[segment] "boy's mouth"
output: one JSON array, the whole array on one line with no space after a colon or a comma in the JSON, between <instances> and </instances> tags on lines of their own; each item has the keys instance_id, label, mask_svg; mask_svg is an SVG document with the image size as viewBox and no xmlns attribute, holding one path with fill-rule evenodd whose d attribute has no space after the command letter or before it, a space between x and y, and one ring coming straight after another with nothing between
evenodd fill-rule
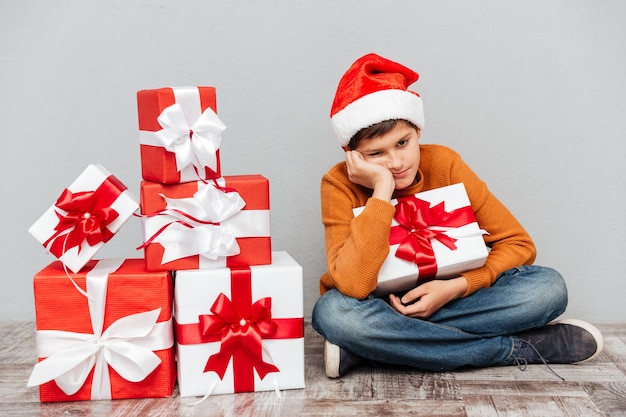
<instances>
[{"instance_id":1,"label":"boy's mouth","mask_svg":"<svg viewBox=\"0 0 626 417\"><path fill-rule=\"evenodd\" d=\"M405 170L397 172L392 172L393 177L396 178L401 178L405 176L409 170L407 169L405 169Z\"/></svg>"}]
</instances>

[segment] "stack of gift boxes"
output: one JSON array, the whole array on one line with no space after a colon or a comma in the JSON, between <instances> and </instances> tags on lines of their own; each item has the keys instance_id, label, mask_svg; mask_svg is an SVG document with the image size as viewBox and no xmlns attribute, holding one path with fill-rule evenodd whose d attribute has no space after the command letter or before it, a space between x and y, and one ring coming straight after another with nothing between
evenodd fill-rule
<instances>
[{"instance_id":1,"label":"stack of gift boxes","mask_svg":"<svg viewBox=\"0 0 626 417\"><path fill-rule=\"evenodd\" d=\"M177 380L180 396L205 396L213 394L304 388L304 342L302 268L285 252L271 252L269 180L260 175L221 176L220 158L221 132L226 128L216 114L216 90L211 86L145 90L137 92L142 177L139 200L118 180L100 165L90 165L29 230L58 259L34 276L38 362L31 375L28 386L39 386L41 402L171 396ZM143 259L91 259L134 214L141 218Z\"/></svg>"}]
</instances>

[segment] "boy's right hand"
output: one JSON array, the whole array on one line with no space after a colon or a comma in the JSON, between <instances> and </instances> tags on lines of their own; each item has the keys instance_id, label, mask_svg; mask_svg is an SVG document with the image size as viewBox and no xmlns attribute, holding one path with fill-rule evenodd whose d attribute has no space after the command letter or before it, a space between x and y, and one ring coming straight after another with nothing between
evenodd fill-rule
<instances>
[{"instance_id":1,"label":"boy's right hand","mask_svg":"<svg viewBox=\"0 0 626 417\"><path fill-rule=\"evenodd\" d=\"M373 190L372 197L378 198L389 202L395 188L395 182L391 171L382 166L365 160L362 154L355 150L346 150L346 161L348 177L353 183L358 184Z\"/></svg>"}]
</instances>

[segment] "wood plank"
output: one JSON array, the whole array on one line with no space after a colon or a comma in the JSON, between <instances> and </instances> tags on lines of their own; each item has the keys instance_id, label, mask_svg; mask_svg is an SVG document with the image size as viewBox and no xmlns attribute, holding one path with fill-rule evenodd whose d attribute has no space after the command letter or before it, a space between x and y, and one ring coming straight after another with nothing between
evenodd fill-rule
<instances>
[{"instance_id":1,"label":"wood plank","mask_svg":"<svg viewBox=\"0 0 626 417\"><path fill-rule=\"evenodd\" d=\"M424 372L412 369L403 369L399 367L371 367L372 383L372 398L379 399L420 400L461 400L462 398L458 385L453 373L438 373Z\"/></svg>"},{"instance_id":2,"label":"wood plank","mask_svg":"<svg viewBox=\"0 0 626 417\"><path fill-rule=\"evenodd\" d=\"M0 364L9 363L28 363L32 364L36 361L35 334L36 329L34 322L8 321L2 321L0 324L0 351Z\"/></svg>"},{"instance_id":3,"label":"wood plank","mask_svg":"<svg viewBox=\"0 0 626 417\"><path fill-rule=\"evenodd\" d=\"M499 417L499 415L492 398L492 396L488 395L464 395L463 400L465 411L467 417Z\"/></svg>"},{"instance_id":4,"label":"wood plank","mask_svg":"<svg viewBox=\"0 0 626 417\"><path fill-rule=\"evenodd\" d=\"M598 362L602 362L613 363L622 373L626 374L626 359L626 338L622 339L617 337L609 336L605 338L605 349L597 359Z\"/></svg>"},{"instance_id":5,"label":"wood plank","mask_svg":"<svg viewBox=\"0 0 626 417\"><path fill-rule=\"evenodd\" d=\"M499 381L503 380L518 381L536 381L559 382L560 380L553 374L549 371L545 365L528 365L528 367L523 371L514 366L496 367L458 371L455 374L456 379L460 381L465 380L480 380ZM618 369L614 363L605 363L594 361L577 365L551 365L554 371L564 378L566 382L579 381L601 382L618 381L624 380L624 374Z\"/></svg>"},{"instance_id":6,"label":"wood plank","mask_svg":"<svg viewBox=\"0 0 626 417\"><path fill-rule=\"evenodd\" d=\"M344 399L339 401L337 400L332 401L326 400L314 401L306 401L298 414L289 415L289 417L298 415L301 416L343 416L376 417L392 415L403 415L434 417L456 417L464 415L463 402L459 401L422 400L410 401L391 400L389 401L381 400L363 401Z\"/></svg>"},{"instance_id":7,"label":"wood plank","mask_svg":"<svg viewBox=\"0 0 626 417\"><path fill-rule=\"evenodd\" d=\"M626 383L622 382L607 382L597 383L583 382L582 386L588 394L593 403L607 416L622 416L626 415Z\"/></svg>"},{"instance_id":8,"label":"wood plank","mask_svg":"<svg viewBox=\"0 0 626 417\"><path fill-rule=\"evenodd\" d=\"M620 323L593 323L602 333L605 337L610 336L626 339L626 325L622 322Z\"/></svg>"},{"instance_id":9,"label":"wood plank","mask_svg":"<svg viewBox=\"0 0 626 417\"><path fill-rule=\"evenodd\" d=\"M458 382L459 390L465 399L468 395L516 396L525 397L554 396L581 397L587 397L588 394L584 387L577 381L570 382L554 381L510 381L505 380L501 381L495 380L464 380Z\"/></svg>"},{"instance_id":10,"label":"wood plank","mask_svg":"<svg viewBox=\"0 0 626 417\"><path fill-rule=\"evenodd\" d=\"M578 397L556 397L552 396L534 397L491 396L495 408L499 415L515 417L529 417L533 416L542 417L600 417L604 415L597 408L590 399Z\"/></svg>"}]
</instances>

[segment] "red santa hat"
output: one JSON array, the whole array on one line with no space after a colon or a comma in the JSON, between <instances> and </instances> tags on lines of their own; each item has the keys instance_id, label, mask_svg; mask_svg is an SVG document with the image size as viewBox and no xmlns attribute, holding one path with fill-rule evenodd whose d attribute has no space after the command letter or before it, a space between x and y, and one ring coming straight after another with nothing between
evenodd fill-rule
<instances>
[{"instance_id":1,"label":"red santa hat","mask_svg":"<svg viewBox=\"0 0 626 417\"><path fill-rule=\"evenodd\" d=\"M418 80L419 76L416 72L398 63L394 62L375 54L371 53L357 59L340 80L330 113L332 126L341 145L347 146L351 138L360 130L386 120L401 119L409 121L421 129L424 125L423 105L420 96L415 92L408 90L407 87Z\"/></svg>"}]
</instances>

